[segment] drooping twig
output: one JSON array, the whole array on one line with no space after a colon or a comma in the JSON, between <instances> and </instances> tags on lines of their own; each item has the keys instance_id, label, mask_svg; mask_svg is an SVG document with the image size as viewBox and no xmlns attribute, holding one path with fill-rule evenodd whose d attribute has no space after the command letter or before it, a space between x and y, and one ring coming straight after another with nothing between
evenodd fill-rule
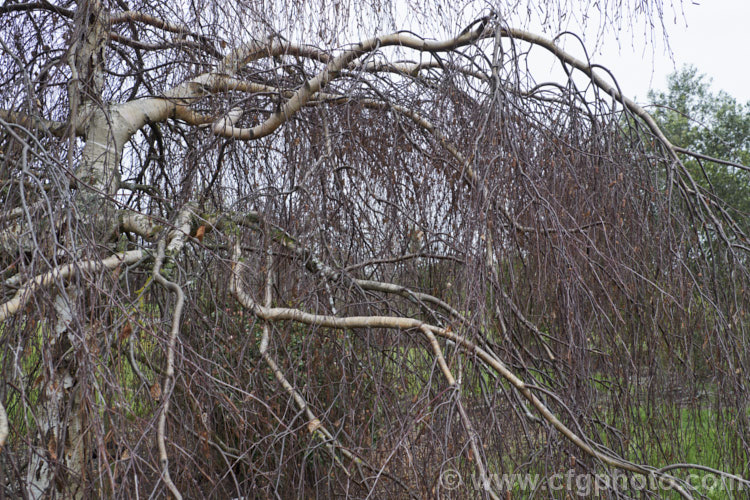
<instances>
[{"instance_id":1,"label":"drooping twig","mask_svg":"<svg viewBox=\"0 0 750 500\"><path fill-rule=\"evenodd\" d=\"M394 481L414 498L418 498L401 480L389 474L383 473L353 453L339 442L339 441L322 423L313 412L306 400L287 379L272 356L268 353L268 348L270 336L270 321L264 321L262 328L262 334L259 349L262 358L267 363L278 382L293 399L300 410L304 412L308 419L307 428L310 433L320 437L336 463L341 467L345 474L349 477L350 473L336 454L336 449L358 466L363 466L386 476ZM272 273L273 259L273 254L269 247L267 252L266 265L266 280L264 290L264 307L270 308L272 303L272 297L273 277ZM234 274L230 282L230 291L236 296L240 295L247 296L241 288ZM241 257L241 245L236 241L233 252L233 264L238 267Z\"/></svg>"},{"instance_id":2,"label":"drooping twig","mask_svg":"<svg viewBox=\"0 0 750 500\"><path fill-rule=\"evenodd\" d=\"M183 208L178 217L168 245L165 239L159 240L153 271L153 276L155 281L175 294L177 299L173 313L171 328L167 349L167 360L164 380L162 389L163 401L157 428L157 440L162 478L169 489L177 499L181 500L182 496L170 477L166 444L166 420L169 410L170 397L174 386L174 363L176 343L179 334L182 312L185 300L185 296L181 286L175 282L169 280L162 275L161 270L167 256L171 259L183 246L189 232L192 213L191 206Z\"/></svg>"},{"instance_id":3,"label":"drooping twig","mask_svg":"<svg viewBox=\"0 0 750 500\"><path fill-rule=\"evenodd\" d=\"M626 460L603 453L590 445L588 439L581 437L566 425L532 392L530 388L499 359L467 338L456 333L450 329L427 324L417 319L405 317L379 316L358 316L340 317L315 314L292 308L279 308L267 307L259 304L240 286L239 267L239 247L236 246L230 289L240 303L258 317L266 321L288 320L306 324L341 329L364 328L379 328L404 330L417 329L427 329L435 335L451 340L468 354L476 355L487 367L496 372L512 385L534 406L544 419L566 438L585 453L612 467L635 473L646 474L653 473L662 478L684 498L693 499L692 495L684 489L678 480L669 474L659 473Z\"/></svg>"},{"instance_id":4,"label":"drooping twig","mask_svg":"<svg viewBox=\"0 0 750 500\"><path fill-rule=\"evenodd\" d=\"M481 448L477 442L477 435L461 401L460 391L460 387L451 372L447 364L443 355L442 350L434 334L426 327L419 328L425 335L430 343L439 365L449 385L453 388L460 417L468 435L470 444L485 490L494 500L499 500L499 497L492 487L481 453Z\"/></svg>"}]
</instances>

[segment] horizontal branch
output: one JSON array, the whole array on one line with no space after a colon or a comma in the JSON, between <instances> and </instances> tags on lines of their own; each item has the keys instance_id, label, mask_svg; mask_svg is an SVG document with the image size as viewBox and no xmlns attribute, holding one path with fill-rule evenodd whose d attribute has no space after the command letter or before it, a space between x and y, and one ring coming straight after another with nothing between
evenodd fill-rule
<instances>
[{"instance_id":1,"label":"horizontal branch","mask_svg":"<svg viewBox=\"0 0 750 500\"><path fill-rule=\"evenodd\" d=\"M20 310L28 301L38 289L46 287L59 280L67 280L77 271L93 272L102 269L113 269L123 264L127 265L135 263L149 255L148 251L138 249L115 254L101 260L93 260L71 263L54 269L26 281L16 293L12 299L0 305L0 321L3 321ZM166 252L167 256L172 257L181 251L189 236L194 207L189 203L181 210L173 227L167 235ZM121 218L120 225L125 229L140 233L152 234L162 227L154 225L148 218L132 215ZM19 278L15 276L5 281L5 285L19 282Z\"/></svg>"},{"instance_id":2,"label":"horizontal branch","mask_svg":"<svg viewBox=\"0 0 750 500\"><path fill-rule=\"evenodd\" d=\"M25 12L37 10L41 10L56 13L68 18L72 19L75 15L74 11L57 6L45 1L38 2L34 2L10 4L0 6L0 15L12 12Z\"/></svg>"},{"instance_id":3,"label":"horizontal branch","mask_svg":"<svg viewBox=\"0 0 750 500\"><path fill-rule=\"evenodd\" d=\"M398 295L414 301L428 303L441 308L455 318L463 322L467 321L462 314L444 301L432 295L414 291L404 286L371 280L349 278L344 271L338 271L325 264L308 249L301 246L296 239L280 228L263 221L263 225L272 227L269 236L277 243L296 254L305 264L309 271L315 274L320 274L326 279L330 280L347 279L360 288L364 290ZM246 215L246 219L251 222L251 229L261 231L260 221L262 217L256 212L251 212ZM455 258L451 260L461 261Z\"/></svg>"},{"instance_id":4,"label":"horizontal branch","mask_svg":"<svg viewBox=\"0 0 750 500\"><path fill-rule=\"evenodd\" d=\"M110 33L109 36L110 40L134 48L147 51L151 51L164 50L179 47L187 47L201 50L205 48L203 45L194 41L186 40L164 41L157 43L146 42L129 38L115 33ZM210 52L217 54L216 52L209 49Z\"/></svg>"},{"instance_id":5,"label":"horizontal branch","mask_svg":"<svg viewBox=\"0 0 750 500\"><path fill-rule=\"evenodd\" d=\"M452 341L468 353L476 356L486 365L495 371L518 390L539 412L545 420L570 441L584 452L610 466L636 473L647 474L649 470L641 466L603 453L594 448L559 420L555 414L533 393L529 387L497 358L465 337L454 332L449 328L438 327L413 318L388 316L354 316L344 317L315 314L292 308L269 307L258 304L240 285L239 269L241 256L241 251L238 242L235 246L229 289L241 305L249 310L257 317L266 321L292 321L313 326L341 329L374 328L429 331L438 336ZM671 475L661 473L660 475L685 498L692 498Z\"/></svg>"},{"instance_id":6,"label":"horizontal branch","mask_svg":"<svg viewBox=\"0 0 750 500\"><path fill-rule=\"evenodd\" d=\"M101 260L93 260L68 264L57 268L28 280L16 293L12 299L0 305L0 321L4 321L10 316L18 312L28 301L38 289L48 286L57 280L66 280L78 271L92 272L102 269L113 269L121 265L136 263L147 254L142 250L132 250L113 255Z\"/></svg>"},{"instance_id":7,"label":"horizontal branch","mask_svg":"<svg viewBox=\"0 0 750 500\"><path fill-rule=\"evenodd\" d=\"M679 153L687 155L698 159L736 168L742 170L746 171L750 171L750 167L739 163L721 159L717 158L680 147L675 147L675 150Z\"/></svg>"},{"instance_id":8,"label":"horizontal branch","mask_svg":"<svg viewBox=\"0 0 750 500\"><path fill-rule=\"evenodd\" d=\"M129 232L134 233L146 239L151 239L159 233L163 227L163 225L155 221L153 217L136 213L126 212L120 213L120 230L124 232Z\"/></svg>"},{"instance_id":9,"label":"horizontal branch","mask_svg":"<svg viewBox=\"0 0 750 500\"><path fill-rule=\"evenodd\" d=\"M421 253L409 253L397 257L374 259L347 266L344 270L348 272L357 269L364 267L385 264L400 262L407 260L418 259L422 258L426 259L443 260L449 260L458 263L463 264L466 262L461 258L456 256L448 255Z\"/></svg>"},{"instance_id":10,"label":"horizontal branch","mask_svg":"<svg viewBox=\"0 0 750 500\"><path fill-rule=\"evenodd\" d=\"M146 13L137 11L128 10L112 15L109 19L109 26L130 22L137 22L151 26L162 30L178 34L188 34L197 38L206 38L204 36L192 33L187 26L171 23Z\"/></svg>"},{"instance_id":11,"label":"horizontal branch","mask_svg":"<svg viewBox=\"0 0 750 500\"><path fill-rule=\"evenodd\" d=\"M13 124L18 125L27 129L43 129L48 131L53 135L57 137L62 137L68 128L68 123L44 119L19 112L0 109L0 119L4 120ZM79 137L84 134L78 133Z\"/></svg>"},{"instance_id":12,"label":"horizontal branch","mask_svg":"<svg viewBox=\"0 0 750 500\"><path fill-rule=\"evenodd\" d=\"M458 47L468 45L481 38L485 33L484 27L471 31L454 38L440 41L422 39L412 35L403 33L396 33L363 41L358 43L330 61L324 69L311 79L306 81L281 108L262 123L251 128L224 127L220 135L231 138L249 140L256 139L270 134L304 106L311 97L323 87L338 76L351 62L365 54L386 46L400 46L424 52L443 52L452 50ZM257 48L245 56L241 53L234 56L230 61L230 67L238 69L260 53ZM269 56L282 53L289 49L290 44L279 41L272 41L268 48Z\"/></svg>"}]
</instances>

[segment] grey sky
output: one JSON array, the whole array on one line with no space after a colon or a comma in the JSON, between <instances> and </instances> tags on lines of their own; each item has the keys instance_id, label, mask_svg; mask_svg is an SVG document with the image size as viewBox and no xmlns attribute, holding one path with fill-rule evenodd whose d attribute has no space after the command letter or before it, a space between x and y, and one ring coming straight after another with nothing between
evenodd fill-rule
<instances>
[{"instance_id":1,"label":"grey sky","mask_svg":"<svg viewBox=\"0 0 750 500\"><path fill-rule=\"evenodd\" d=\"M750 0L684 0L682 12L675 15L668 7L664 21L673 55L672 60L662 43L650 44L642 33L637 33L633 36L620 34L620 46L613 35L607 35L600 50L590 55L593 61L604 65L613 71L624 93L640 102L645 102L648 88L665 88L667 75L684 64L694 64L699 71L713 78L713 89L726 91L741 102L750 102ZM586 44L593 44L593 31Z\"/></svg>"},{"instance_id":2,"label":"grey sky","mask_svg":"<svg viewBox=\"0 0 750 500\"><path fill-rule=\"evenodd\" d=\"M633 27L628 21L630 14L624 13L619 32L611 26L603 26L596 6L589 0L566 0L561 4L569 7L567 12L563 11L563 28L575 33L581 33L581 16L587 16L584 42L592 62L600 64L612 71L625 95L645 105L648 89L665 89L667 75L687 64L692 64L712 79L712 90L724 90L742 102L750 102L750 0L663 0L663 18L643 19L642 14L636 14ZM455 26L448 26L447 34L432 33L420 24L421 16L409 10L406 2L396 2L396 24L399 29L409 29L426 36L447 36L487 11L493 0L473 0L466 3ZM560 31L556 21L547 21L555 26L553 31L543 29L544 21L535 17L545 17L544 10L538 8L540 1L520 0L515 11L507 12L509 25L552 37ZM559 67L554 58L539 48L530 62L530 68L537 83L550 79L561 81ZM373 18L358 29L353 26L354 38L370 37L382 25ZM584 55L579 43L572 37L565 37L559 41L566 50L583 59ZM669 53L662 37L660 23L664 24L671 49ZM628 10L636 1L622 0ZM655 24L654 30L645 25L649 21ZM577 1L582 5L580 9L574 8ZM555 67L559 68L550 75L550 70Z\"/></svg>"}]
</instances>

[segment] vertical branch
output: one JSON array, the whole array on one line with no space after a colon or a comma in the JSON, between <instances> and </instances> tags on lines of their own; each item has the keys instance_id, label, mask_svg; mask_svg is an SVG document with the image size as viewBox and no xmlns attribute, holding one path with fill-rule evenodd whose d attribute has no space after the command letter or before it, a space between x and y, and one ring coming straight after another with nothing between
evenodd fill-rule
<instances>
[{"instance_id":1,"label":"vertical branch","mask_svg":"<svg viewBox=\"0 0 750 500\"><path fill-rule=\"evenodd\" d=\"M157 442L159 450L159 460L163 479L171 492L177 499L181 500L182 496L172 481L169 473L168 458L166 447L166 420L169 409L170 398L174 384L174 362L176 341L179 334L181 318L185 300L182 288L176 283L165 278L161 273L162 266L168 253L170 259L182 248L189 232L192 213L190 205L181 211L177 218L175 230L170 233L170 241L168 246L165 238L159 241L153 272L154 279L157 283L175 293L177 300L174 310L167 352L167 363L162 391L164 400L157 427Z\"/></svg>"},{"instance_id":2,"label":"vertical branch","mask_svg":"<svg viewBox=\"0 0 750 500\"><path fill-rule=\"evenodd\" d=\"M270 327L268 321L264 321L262 329L262 336L259 349L261 355L271 369L276 379L295 401L300 410L305 412L308 419L308 430L312 433L320 432L323 437L335 441L335 439L322 425L320 421L313 413L302 395L291 385L283 374L273 358L268 353L268 347L270 335ZM273 257L272 250L268 247L266 259L266 278L264 298L265 307L270 307L272 303L272 292L273 280L272 275ZM241 249L238 241L235 245L234 255L235 254L234 262L239 262L241 254ZM232 280L232 292L236 291L238 275L236 268L235 275ZM340 462L339 463L347 474L349 474ZM334 453L334 459L338 460ZM356 458L352 456L349 458Z\"/></svg>"},{"instance_id":3,"label":"vertical branch","mask_svg":"<svg viewBox=\"0 0 750 500\"><path fill-rule=\"evenodd\" d=\"M439 366L449 384L454 390L455 395L460 417L468 435L470 443L483 483L489 495L495 500L499 500L498 496L491 487L491 483L480 453L482 449L478 446L477 439L477 435L469 418L463 406L460 395L460 387L447 364L443 355L442 350L435 336L426 326L422 326L420 329L428 339L433 349Z\"/></svg>"},{"instance_id":4,"label":"vertical branch","mask_svg":"<svg viewBox=\"0 0 750 500\"><path fill-rule=\"evenodd\" d=\"M178 284L168 280L161 275L161 269L165 256L166 241L162 239L159 243L157 256L153 271L154 280L177 295L177 302L175 307L167 352L167 363L162 392L164 396L164 400L161 412L159 416L157 431L157 442L159 450L159 460L163 479L171 492L179 500L183 499L170 477L166 447L166 419L169 408L170 396L173 388L174 370L174 355L176 340L179 333L181 315L184 303L184 293Z\"/></svg>"},{"instance_id":5,"label":"vertical branch","mask_svg":"<svg viewBox=\"0 0 750 500\"><path fill-rule=\"evenodd\" d=\"M2 402L0 402L0 452L2 449L6 441L9 432L7 414L4 406Z\"/></svg>"},{"instance_id":6,"label":"vertical branch","mask_svg":"<svg viewBox=\"0 0 750 500\"><path fill-rule=\"evenodd\" d=\"M309 432L317 435L323 442L336 463L340 466L346 475L350 476L349 472L335 453L335 448L339 449L344 456L359 466L364 466L373 471L378 470L355 455L340 443L337 438L330 433L312 411L304 398L291 384L284 375L273 358L268 352L270 333L269 321L264 319L262 334L259 350L262 357L269 366L278 382L294 400L300 410L304 412L308 419L307 427ZM234 244L232 276L230 280L230 291L244 307L248 307L255 313L256 304L248 294L240 288L239 279L239 269L241 258L241 247L239 241ZM270 247L267 252L266 263L266 278L264 304L266 308L270 308L272 304L272 292L273 280L272 276L273 256ZM408 491L410 490L399 480L392 478L402 487Z\"/></svg>"},{"instance_id":7,"label":"vertical branch","mask_svg":"<svg viewBox=\"0 0 750 500\"><path fill-rule=\"evenodd\" d=\"M68 59L68 63L71 73L71 77L68 83L68 88L70 112L70 121L68 133L68 140L67 161L70 168L74 168L74 153L76 142L76 132L78 119L79 81L79 77L77 67L75 63L75 55L77 43L74 41L69 50Z\"/></svg>"}]
</instances>

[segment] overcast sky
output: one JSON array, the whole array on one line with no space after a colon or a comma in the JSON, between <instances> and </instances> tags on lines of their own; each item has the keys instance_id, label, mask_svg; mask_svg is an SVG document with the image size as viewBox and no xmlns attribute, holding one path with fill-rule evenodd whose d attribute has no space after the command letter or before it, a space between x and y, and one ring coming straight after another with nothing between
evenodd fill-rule
<instances>
[{"instance_id":1,"label":"overcast sky","mask_svg":"<svg viewBox=\"0 0 750 500\"><path fill-rule=\"evenodd\" d=\"M712 91L724 90L744 104L750 101L750 0L663 0L664 19L652 18L654 30L645 27L642 14L637 14L638 21L632 27L625 18L619 33L611 26L601 27L596 4L590 0L566 0L560 3L569 7L562 29L581 34L581 12L588 16L584 39L591 61L609 68L617 79L623 93L643 104L647 102L648 89L665 89L668 75L687 64L691 64L712 79ZM552 37L559 32L559 24L553 23L555 28L543 29L544 22L534 16L545 18L544 9L538 8L541 1L520 0L518 5L537 6L529 9L521 7L506 13L508 25ZM545 51L540 48L529 62L536 83L549 80L550 70L554 68L551 79L560 81L559 64ZM419 15L408 10L405 2L397 3L397 25L431 37L429 31L417 23ZM485 14L493 0L468 1L463 22ZM565 50L582 59L586 59L579 42L572 37L565 37L559 40ZM662 21L668 37L671 55L665 45L660 25ZM632 7L636 0L621 0L627 9ZM371 26L367 28L362 36L371 36ZM616 0L608 0L609 10ZM573 8L580 1L581 9ZM450 32L464 25L456 25Z\"/></svg>"},{"instance_id":2,"label":"overcast sky","mask_svg":"<svg viewBox=\"0 0 750 500\"><path fill-rule=\"evenodd\" d=\"M682 11L675 16L667 7L668 15L664 20L673 54L672 60L662 44L647 44L644 34L621 34L619 44L613 35L607 35L600 50L590 55L593 61L604 65L613 71L624 93L642 103L646 101L647 93L650 88L665 89L667 75L684 64L694 64L700 72L705 73L713 79L712 90L724 90L742 102L750 102L750 0L684 0ZM586 44L593 45L595 38L593 31ZM575 45L569 42L565 48L572 49Z\"/></svg>"}]
</instances>

